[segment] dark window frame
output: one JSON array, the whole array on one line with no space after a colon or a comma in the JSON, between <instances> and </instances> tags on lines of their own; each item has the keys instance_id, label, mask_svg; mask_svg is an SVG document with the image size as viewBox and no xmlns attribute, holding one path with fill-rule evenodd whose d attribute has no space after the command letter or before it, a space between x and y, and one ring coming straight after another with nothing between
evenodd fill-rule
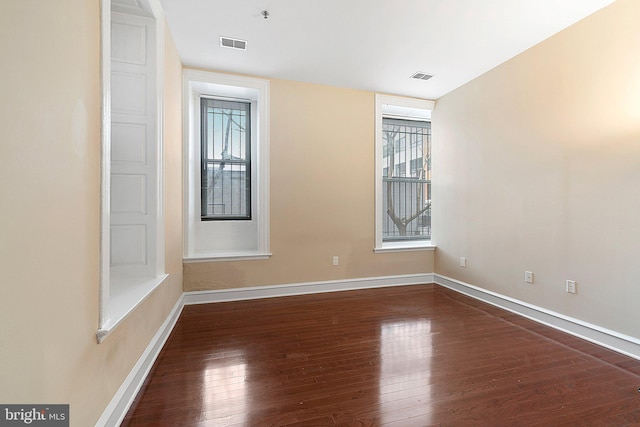
<instances>
[{"instance_id":1,"label":"dark window frame","mask_svg":"<svg viewBox=\"0 0 640 427\"><path fill-rule=\"evenodd\" d=\"M252 220L252 164L251 160L252 154L251 149L252 135L252 102L244 100L233 100L207 96L200 96L200 105L201 120L200 129L201 133L200 154L201 196L201 221L227 221L238 220L247 221ZM228 105L230 109L234 109L232 105L242 105L244 110L246 122L244 132L244 159L236 158L209 158L208 145L208 109L213 108L215 104ZM208 212L209 200L209 188L208 177L209 165L221 164L223 168L227 165L235 165L244 166L245 172L244 186L245 196L245 208L243 213L237 214L213 214Z\"/></svg>"}]
</instances>

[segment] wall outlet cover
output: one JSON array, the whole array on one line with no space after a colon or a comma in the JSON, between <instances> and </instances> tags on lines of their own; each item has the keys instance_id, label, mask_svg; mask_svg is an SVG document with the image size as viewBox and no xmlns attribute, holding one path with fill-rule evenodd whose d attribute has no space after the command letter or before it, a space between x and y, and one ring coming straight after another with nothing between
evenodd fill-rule
<instances>
[{"instance_id":1,"label":"wall outlet cover","mask_svg":"<svg viewBox=\"0 0 640 427\"><path fill-rule=\"evenodd\" d=\"M525 271L525 277L524 279L526 283L534 283L534 277L532 272L530 271Z\"/></svg>"}]
</instances>

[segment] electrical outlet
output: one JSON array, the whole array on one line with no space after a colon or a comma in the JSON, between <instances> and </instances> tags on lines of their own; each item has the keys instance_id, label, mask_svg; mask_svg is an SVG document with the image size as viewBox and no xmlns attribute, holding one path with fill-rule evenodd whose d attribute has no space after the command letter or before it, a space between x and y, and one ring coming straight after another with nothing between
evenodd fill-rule
<instances>
[{"instance_id":1,"label":"electrical outlet","mask_svg":"<svg viewBox=\"0 0 640 427\"><path fill-rule=\"evenodd\" d=\"M533 274L531 271L525 271L524 280L527 283L533 284L534 283L534 279Z\"/></svg>"},{"instance_id":2,"label":"electrical outlet","mask_svg":"<svg viewBox=\"0 0 640 427\"><path fill-rule=\"evenodd\" d=\"M337 256L333 256L332 262L334 267L339 265L339 257Z\"/></svg>"},{"instance_id":3,"label":"electrical outlet","mask_svg":"<svg viewBox=\"0 0 640 427\"><path fill-rule=\"evenodd\" d=\"M566 292L569 293L575 294L577 292L576 283L575 281L570 280L566 280Z\"/></svg>"},{"instance_id":4,"label":"electrical outlet","mask_svg":"<svg viewBox=\"0 0 640 427\"><path fill-rule=\"evenodd\" d=\"M459 262L461 267L466 267L467 263L467 258L465 257L460 257L460 258Z\"/></svg>"}]
</instances>

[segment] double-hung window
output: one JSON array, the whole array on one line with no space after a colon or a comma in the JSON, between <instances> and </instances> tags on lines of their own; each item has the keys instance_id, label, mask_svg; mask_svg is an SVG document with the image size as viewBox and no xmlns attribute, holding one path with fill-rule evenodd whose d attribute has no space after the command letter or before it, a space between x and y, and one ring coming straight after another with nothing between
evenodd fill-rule
<instances>
[{"instance_id":1,"label":"double-hung window","mask_svg":"<svg viewBox=\"0 0 640 427\"><path fill-rule=\"evenodd\" d=\"M251 220L251 103L246 101L235 101L201 97L201 220Z\"/></svg>"},{"instance_id":2,"label":"double-hung window","mask_svg":"<svg viewBox=\"0 0 640 427\"><path fill-rule=\"evenodd\" d=\"M376 96L376 251L419 249L424 248L431 249L431 172L431 112L434 102L425 100L381 95Z\"/></svg>"},{"instance_id":3,"label":"double-hung window","mask_svg":"<svg viewBox=\"0 0 640 427\"><path fill-rule=\"evenodd\" d=\"M269 246L269 80L194 70L184 70L185 173L184 186L185 202L185 233L184 262L194 262L239 259L264 259L270 257Z\"/></svg>"},{"instance_id":4,"label":"double-hung window","mask_svg":"<svg viewBox=\"0 0 640 427\"><path fill-rule=\"evenodd\" d=\"M431 172L430 167L431 145L431 121L421 120L399 119L383 116L382 129L384 143L389 149L383 151L383 158L382 195L384 215L382 241L431 240ZM411 165L407 171L407 164Z\"/></svg>"}]
</instances>

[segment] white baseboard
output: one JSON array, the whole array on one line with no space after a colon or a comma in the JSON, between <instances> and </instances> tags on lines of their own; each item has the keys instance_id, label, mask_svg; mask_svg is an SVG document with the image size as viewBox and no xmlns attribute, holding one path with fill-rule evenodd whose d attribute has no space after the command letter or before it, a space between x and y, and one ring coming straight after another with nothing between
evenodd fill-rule
<instances>
[{"instance_id":1,"label":"white baseboard","mask_svg":"<svg viewBox=\"0 0 640 427\"><path fill-rule=\"evenodd\" d=\"M143 384L151 368L173 328L182 310L185 305L244 300L363 289L435 283L474 298L610 349L640 360L640 340L539 307L441 275L430 273L421 274L388 276L340 280L218 290L185 292L181 296L103 413L95 426L106 427L115 427L119 426Z\"/></svg>"},{"instance_id":2,"label":"white baseboard","mask_svg":"<svg viewBox=\"0 0 640 427\"><path fill-rule=\"evenodd\" d=\"M430 273L419 274L388 276L338 280L331 281L311 282L281 285L249 287L242 288L185 292L185 305L244 300L320 293L373 288L422 284L429 284L434 282L434 275Z\"/></svg>"},{"instance_id":3,"label":"white baseboard","mask_svg":"<svg viewBox=\"0 0 640 427\"><path fill-rule=\"evenodd\" d=\"M471 297L522 316L540 323L583 339L628 356L640 360L640 340L632 337L549 310L463 282L445 276L434 274L435 283Z\"/></svg>"},{"instance_id":4,"label":"white baseboard","mask_svg":"<svg viewBox=\"0 0 640 427\"><path fill-rule=\"evenodd\" d=\"M339 291L372 288L434 283L434 274L420 274L378 277L352 279L257 287L204 291L186 292L182 294L171 311L110 402L95 426L104 427L115 427L119 426L141 388L148 374L175 325L184 305L276 297Z\"/></svg>"},{"instance_id":5,"label":"white baseboard","mask_svg":"<svg viewBox=\"0 0 640 427\"><path fill-rule=\"evenodd\" d=\"M116 427L120 425L130 407L141 388L148 374L175 325L184 306L184 292L178 299L175 305L146 348L110 402L97 422L95 426L104 427Z\"/></svg>"}]
</instances>

